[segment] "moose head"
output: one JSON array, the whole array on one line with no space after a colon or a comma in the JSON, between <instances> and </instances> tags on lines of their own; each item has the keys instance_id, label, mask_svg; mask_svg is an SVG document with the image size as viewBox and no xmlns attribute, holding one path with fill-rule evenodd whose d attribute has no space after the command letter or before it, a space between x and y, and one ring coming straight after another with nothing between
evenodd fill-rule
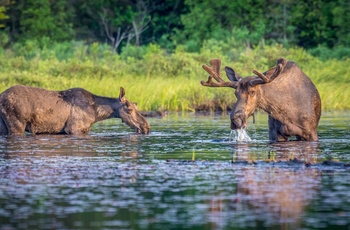
<instances>
[{"instance_id":1,"label":"moose head","mask_svg":"<svg viewBox=\"0 0 350 230\"><path fill-rule=\"evenodd\" d=\"M220 76L221 59L212 59L209 66L203 64L202 68L210 74L207 81L201 81L202 86L215 87L230 87L235 89L235 95L237 100L233 107L230 117L232 130L244 128L247 126L247 120L254 112L258 107L269 114L269 122L270 140L277 141L283 141L287 140L289 136L296 136L298 140L317 140L318 138L316 129L318 124L321 113L321 104L320 97L316 88L308 77L300 70L296 64L283 58L277 60L276 66L263 73L253 70L254 76L242 77L231 68L226 66L225 71L227 76L230 81L224 81Z\"/></svg>"},{"instance_id":2,"label":"moose head","mask_svg":"<svg viewBox=\"0 0 350 230\"><path fill-rule=\"evenodd\" d=\"M146 119L140 113L137 108L137 104L136 103L132 103L128 100L125 97L125 91L123 87L120 88L119 100L120 106L119 104L118 110L119 116L123 122L132 128L133 128L136 133L143 134L148 134L150 131L150 126Z\"/></svg>"}]
</instances>

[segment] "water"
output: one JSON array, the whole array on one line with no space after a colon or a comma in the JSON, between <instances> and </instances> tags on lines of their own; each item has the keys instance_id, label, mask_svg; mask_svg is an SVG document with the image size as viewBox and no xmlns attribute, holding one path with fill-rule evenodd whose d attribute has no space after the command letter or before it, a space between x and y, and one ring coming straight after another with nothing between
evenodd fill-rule
<instances>
[{"instance_id":1,"label":"water","mask_svg":"<svg viewBox=\"0 0 350 230\"><path fill-rule=\"evenodd\" d=\"M323 114L319 128L320 141L316 143L311 142L294 142L269 144L266 115L258 114L255 125L251 124L246 130L252 141L234 142L230 139L229 116L200 116L192 114L172 114L164 118L149 118L153 133L147 136L133 135L131 130L118 120L105 121L95 125L90 135L79 137L55 135L12 137L0 137L0 229L185 229L252 229L261 228L284 229L350 229L350 169L346 164L350 162L350 115L346 112L329 112ZM325 161L334 163L323 164Z\"/></svg>"},{"instance_id":2,"label":"water","mask_svg":"<svg viewBox=\"0 0 350 230\"><path fill-rule=\"evenodd\" d=\"M251 141L251 139L244 128L240 128L242 129L231 130L230 137L230 141L237 142L246 142Z\"/></svg>"}]
</instances>

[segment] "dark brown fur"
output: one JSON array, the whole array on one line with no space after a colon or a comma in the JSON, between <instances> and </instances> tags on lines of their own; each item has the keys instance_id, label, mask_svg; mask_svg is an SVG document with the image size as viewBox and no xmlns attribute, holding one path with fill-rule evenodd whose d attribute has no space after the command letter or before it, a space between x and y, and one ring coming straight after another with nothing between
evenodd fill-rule
<instances>
[{"instance_id":1,"label":"dark brown fur","mask_svg":"<svg viewBox=\"0 0 350 230\"><path fill-rule=\"evenodd\" d=\"M92 124L99 121L111 118L120 118L138 133L149 134L150 127L147 121L138 111L135 105L131 103L124 97L125 91L121 87L119 98L111 98L98 96L93 94L82 88L75 88L62 91L52 91L40 88L20 85L11 87L0 94L0 135L17 135L22 134L26 131L35 134L85 134L89 132Z\"/></svg>"}]
</instances>

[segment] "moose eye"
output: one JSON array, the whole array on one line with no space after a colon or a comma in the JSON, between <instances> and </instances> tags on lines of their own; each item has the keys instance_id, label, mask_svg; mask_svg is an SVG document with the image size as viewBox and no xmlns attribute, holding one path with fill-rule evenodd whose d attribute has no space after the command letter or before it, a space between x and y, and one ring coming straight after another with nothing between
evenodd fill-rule
<instances>
[{"instance_id":1,"label":"moose eye","mask_svg":"<svg viewBox=\"0 0 350 230\"><path fill-rule=\"evenodd\" d=\"M255 91L250 91L249 93L251 97L255 96L256 91L255 93Z\"/></svg>"},{"instance_id":2,"label":"moose eye","mask_svg":"<svg viewBox=\"0 0 350 230\"><path fill-rule=\"evenodd\" d=\"M126 107L125 106L124 110L126 113L131 114L133 110L132 108Z\"/></svg>"},{"instance_id":3,"label":"moose eye","mask_svg":"<svg viewBox=\"0 0 350 230\"><path fill-rule=\"evenodd\" d=\"M125 104L126 108L132 108L132 103L131 103L128 101L126 101Z\"/></svg>"}]
</instances>

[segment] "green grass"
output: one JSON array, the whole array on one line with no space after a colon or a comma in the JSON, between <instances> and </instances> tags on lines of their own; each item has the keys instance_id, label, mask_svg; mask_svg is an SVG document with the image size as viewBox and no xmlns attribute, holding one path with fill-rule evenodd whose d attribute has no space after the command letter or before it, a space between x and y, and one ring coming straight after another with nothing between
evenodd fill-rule
<instances>
[{"instance_id":1,"label":"green grass","mask_svg":"<svg viewBox=\"0 0 350 230\"><path fill-rule=\"evenodd\" d=\"M50 50L37 50L29 55L21 54L8 50L0 54L0 90L2 91L15 84L22 84L42 87L53 90L61 90L73 87L82 87L98 95L117 97L119 93L119 87L124 87L126 91L126 97L132 101L137 102L140 110L192 111L201 106L207 109L214 110L220 108L224 109L235 101L232 88L211 88L201 86L200 81L207 79L208 74L200 67L203 63L207 64L211 58L222 58L223 66L227 65L232 67L243 76L251 75L253 69L263 71L274 65L277 58L282 57L295 61L313 81L321 94L323 109L329 110L334 109L350 109L350 59L338 60L333 59L323 61L309 54L301 48L286 49L280 45L268 46L260 46L253 49L244 48L231 50L234 52L240 52L229 57L219 53L215 49L205 48L199 53L188 53L179 48L173 53L168 53L155 45L127 50L119 55L111 51L105 46L95 44L88 46L76 46L70 55L63 58L55 52L55 47ZM134 50L140 49L140 53ZM225 76L224 71L221 76Z\"/></svg>"}]
</instances>

